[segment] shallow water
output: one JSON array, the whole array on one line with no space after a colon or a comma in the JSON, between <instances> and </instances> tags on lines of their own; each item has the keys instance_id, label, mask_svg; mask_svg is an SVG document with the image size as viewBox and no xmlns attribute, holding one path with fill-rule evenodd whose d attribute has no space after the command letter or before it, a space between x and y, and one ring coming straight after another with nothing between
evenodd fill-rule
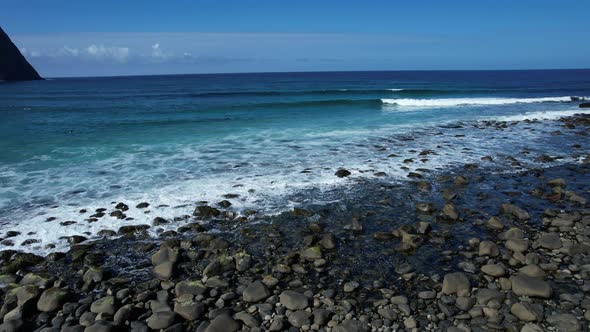
<instances>
[{"instance_id":1,"label":"shallow water","mask_svg":"<svg viewBox=\"0 0 590 332\"><path fill-rule=\"evenodd\" d=\"M219 202L227 194L237 194L230 209L240 212L249 207L263 213L277 213L303 203L322 203L339 199L334 190L348 187L359 178L373 178L375 172L386 172L385 182L406 179L407 172L417 168L442 169L466 162L479 161L482 156L507 154L524 149L558 155L563 145L579 141L579 137L565 135L549 141L543 139L559 125L551 120L529 125L535 130L513 129L477 129L477 121L491 119L510 121L529 119L551 119L582 112L570 96L590 96L590 71L500 71L495 72L387 72L212 75L63 79L0 85L0 237L10 230L21 231L21 235L13 239L18 249L44 253L46 244L58 243L58 250L66 247L66 242L58 237L76 234L92 235L102 229L116 229L125 224L149 223L156 215L168 218L191 213L197 201ZM89 214L79 214L79 209L113 208L112 202L124 202L132 206L144 201L151 203L150 215L134 208L126 213L133 221L118 220L107 216L94 224L84 221ZM353 172L350 178L342 179L332 175L341 166ZM437 155L428 155L428 162L420 162L417 152L436 149ZM21 242L29 238L38 239L39 243L21 247ZM78 223L61 227L60 222L70 220ZM521 161L535 163L526 154ZM403 163L406 158L415 158L413 163ZM44 222L48 217L56 217L56 221Z\"/></svg>"}]
</instances>

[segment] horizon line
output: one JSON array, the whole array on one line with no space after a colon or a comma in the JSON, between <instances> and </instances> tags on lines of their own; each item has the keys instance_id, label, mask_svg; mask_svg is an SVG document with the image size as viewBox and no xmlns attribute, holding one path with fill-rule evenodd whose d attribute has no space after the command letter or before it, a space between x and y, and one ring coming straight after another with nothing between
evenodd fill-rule
<instances>
[{"instance_id":1,"label":"horizon line","mask_svg":"<svg viewBox=\"0 0 590 332\"><path fill-rule=\"evenodd\" d=\"M169 76L196 76L219 75L241 75L264 74L300 74L323 73L362 73L385 72L487 72L520 71L567 71L590 70L590 67L586 68L553 68L531 69L409 69L387 70L329 70L307 71L271 71L249 72L227 72L205 73L161 74L149 74L127 75L115 75L93 76L64 76L42 77L47 80L58 79L94 78L107 78L130 77L146 77Z\"/></svg>"}]
</instances>

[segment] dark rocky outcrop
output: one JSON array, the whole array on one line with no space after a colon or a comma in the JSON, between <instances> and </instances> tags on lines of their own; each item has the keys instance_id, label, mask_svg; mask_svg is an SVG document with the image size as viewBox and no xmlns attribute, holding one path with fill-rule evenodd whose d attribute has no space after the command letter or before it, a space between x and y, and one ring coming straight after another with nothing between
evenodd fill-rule
<instances>
[{"instance_id":1,"label":"dark rocky outcrop","mask_svg":"<svg viewBox=\"0 0 590 332\"><path fill-rule=\"evenodd\" d=\"M587 102L579 104L579 108L590 108L590 102Z\"/></svg>"},{"instance_id":2,"label":"dark rocky outcrop","mask_svg":"<svg viewBox=\"0 0 590 332\"><path fill-rule=\"evenodd\" d=\"M5 32L0 27L0 81L13 81L34 80L38 80L42 79L35 69L33 67L24 57Z\"/></svg>"}]
</instances>

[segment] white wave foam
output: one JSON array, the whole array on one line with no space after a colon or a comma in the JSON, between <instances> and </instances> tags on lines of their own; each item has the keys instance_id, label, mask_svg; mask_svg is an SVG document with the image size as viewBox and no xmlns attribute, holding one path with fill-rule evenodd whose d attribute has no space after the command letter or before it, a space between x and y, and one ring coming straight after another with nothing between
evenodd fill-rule
<instances>
[{"instance_id":1,"label":"white wave foam","mask_svg":"<svg viewBox=\"0 0 590 332\"><path fill-rule=\"evenodd\" d=\"M572 116L576 114L590 114L590 110L576 109L575 110L553 111L547 111L529 112L522 114L513 115L507 116L501 116L493 117L492 120L503 121L513 121L536 120L551 120L558 119L562 117Z\"/></svg>"},{"instance_id":2,"label":"white wave foam","mask_svg":"<svg viewBox=\"0 0 590 332\"><path fill-rule=\"evenodd\" d=\"M402 91L405 89L397 88L392 88L390 89L386 89L389 91L395 91L393 92L398 91Z\"/></svg>"},{"instance_id":3,"label":"white wave foam","mask_svg":"<svg viewBox=\"0 0 590 332\"><path fill-rule=\"evenodd\" d=\"M573 101L572 96L564 96L560 97L550 97L528 98L454 98L432 99L381 99L382 103L391 105L415 107L448 107L470 105L502 105L507 104L530 103L557 102L569 102Z\"/></svg>"}]
</instances>

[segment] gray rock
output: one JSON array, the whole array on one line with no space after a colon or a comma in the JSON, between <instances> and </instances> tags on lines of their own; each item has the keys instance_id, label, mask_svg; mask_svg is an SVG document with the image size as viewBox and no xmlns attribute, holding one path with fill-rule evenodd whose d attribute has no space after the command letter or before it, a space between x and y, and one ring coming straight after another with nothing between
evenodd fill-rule
<instances>
[{"instance_id":1,"label":"gray rock","mask_svg":"<svg viewBox=\"0 0 590 332\"><path fill-rule=\"evenodd\" d=\"M328 323L333 314L331 311L324 309L314 309L312 313L313 315L313 324L315 324L321 327Z\"/></svg>"},{"instance_id":2,"label":"gray rock","mask_svg":"<svg viewBox=\"0 0 590 332\"><path fill-rule=\"evenodd\" d=\"M504 293L495 290L484 288L480 288L482 289L477 290L476 295L475 294L478 305L487 305L489 301L494 300L498 301L499 303L503 302L505 297Z\"/></svg>"},{"instance_id":3,"label":"gray rock","mask_svg":"<svg viewBox=\"0 0 590 332\"><path fill-rule=\"evenodd\" d=\"M310 319L311 317L311 313L304 310L299 310L292 313L288 316L288 320L290 324L296 327L301 327L304 325L310 325L311 323Z\"/></svg>"},{"instance_id":4,"label":"gray rock","mask_svg":"<svg viewBox=\"0 0 590 332\"><path fill-rule=\"evenodd\" d=\"M251 315L243 311L238 313L233 317L236 319L242 321L242 323L248 327L253 328L258 327L260 326L260 322L255 318Z\"/></svg>"},{"instance_id":5,"label":"gray rock","mask_svg":"<svg viewBox=\"0 0 590 332\"><path fill-rule=\"evenodd\" d=\"M557 329L560 332L574 332L581 331L581 325L577 318L570 314L555 314L546 318L547 322Z\"/></svg>"},{"instance_id":6,"label":"gray rock","mask_svg":"<svg viewBox=\"0 0 590 332\"><path fill-rule=\"evenodd\" d=\"M525 302L517 302L512 305L510 311L515 316L520 320L524 322L529 322L542 321L543 317L543 306Z\"/></svg>"},{"instance_id":7,"label":"gray rock","mask_svg":"<svg viewBox=\"0 0 590 332\"><path fill-rule=\"evenodd\" d=\"M541 236L538 240L538 244L543 248L547 249L552 250L558 249L562 247L562 242L558 233L546 233Z\"/></svg>"},{"instance_id":8,"label":"gray rock","mask_svg":"<svg viewBox=\"0 0 590 332\"><path fill-rule=\"evenodd\" d=\"M279 295L280 303L285 307L290 310L301 310L306 309L309 305L309 299L306 295L293 291L289 290L285 290Z\"/></svg>"},{"instance_id":9,"label":"gray rock","mask_svg":"<svg viewBox=\"0 0 590 332\"><path fill-rule=\"evenodd\" d=\"M528 323L524 325L520 331L521 332L545 332L545 330L543 328L536 324L532 323Z\"/></svg>"},{"instance_id":10,"label":"gray rock","mask_svg":"<svg viewBox=\"0 0 590 332\"><path fill-rule=\"evenodd\" d=\"M205 330L205 332L233 332L237 331L241 328L241 324L228 315L226 314L222 314L217 316L212 320L210 324Z\"/></svg>"},{"instance_id":11,"label":"gray rock","mask_svg":"<svg viewBox=\"0 0 590 332\"><path fill-rule=\"evenodd\" d=\"M342 322L342 323L332 329L333 332L368 332L371 330L369 325L366 323L357 320L353 320L347 319L343 321Z\"/></svg>"},{"instance_id":12,"label":"gray rock","mask_svg":"<svg viewBox=\"0 0 590 332\"><path fill-rule=\"evenodd\" d=\"M267 287L263 283L259 281L255 281L249 285L245 288L242 294L244 301L248 302L253 303L259 302L269 297L271 293Z\"/></svg>"},{"instance_id":13,"label":"gray rock","mask_svg":"<svg viewBox=\"0 0 590 332\"><path fill-rule=\"evenodd\" d=\"M463 311L467 312L468 311L475 305L476 301L476 299L472 297L458 297L455 303L456 307Z\"/></svg>"},{"instance_id":14,"label":"gray rock","mask_svg":"<svg viewBox=\"0 0 590 332\"><path fill-rule=\"evenodd\" d=\"M504 226L503 221L496 217L492 217L486 222L486 226L490 229L499 231L503 230Z\"/></svg>"},{"instance_id":15,"label":"gray rock","mask_svg":"<svg viewBox=\"0 0 590 332\"><path fill-rule=\"evenodd\" d=\"M110 315L114 315L116 311L115 302L115 298L112 296L107 296L93 302L90 308L91 312L99 314L102 313Z\"/></svg>"},{"instance_id":16,"label":"gray rock","mask_svg":"<svg viewBox=\"0 0 590 332\"><path fill-rule=\"evenodd\" d=\"M204 294L207 290L207 286L203 285L201 281L196 280L194 281L182 281L177 283L175 287L175 294L177 298L186 294L195 295L193 296Z\"/></svg>"},{"instance_id":17,"label":"gray rock","mask_svg":"<svg viewBox=\"0 0 590 332\"><path fill-rule=\"evenodd\" d=\"M117 310L113 317L113 322L117 325L123 325L128 319L129 318L132 311L133 306L130 304L128 304L123 306Z\"/></svg>"},{"instance_id":18,"label":"gray rock","mask_svg":"<svg viewBox=\"0 0 590 332\"><path fill-rule=\"evenodd\" d=\"M67 291L61 289L57 287L53 287L48 289L43 292L37 303L37 310L44 312L52 312L57 310L61 308L68 294Z\"/></svg>"},{"instance_id":19,"label":"gray rock","mask_svg":"<svg viewBox=\"0 0 590 332\"><path fill-rule=\"evenodd\" d=\"M146 320L148 327L152 329L157 330L168 328L170 326L174 323L176 317L176 313L171 311L159 311L157 312L153 312L151 316Z\"/></svg>"},{"instance_id":20,"label":"gray rock","mask_svg":"<svg viewBox=\"0 0 590 332\"><path fill-rule=\"evenodd\" d=\"M176 302L174 306L174 311L183 318L187 320L191 321L199 319L204 316L205 310L205 306L201 303L190 300L188 301L180 302Z\"/></svg>"},{"instance_id":21,"label":"gray rock","mask_svg":"<svg viewBox=\"0 0 590 332\"><path fill-rule=\"evenodd\" d=\"M269 331L281 331L285 329L286 323L285 319L281 317L275 317L272 322L269 328Z\"/></svg>"},{"instance_id":22,"label":"gray rock","mask_svg":"<svg viewBox=\"0 0 590 332\"><path fill-rule=\"evenodd\" d=\"M479 247L479 256L486 256L495 257L499 255L499 250L497 246L494 242L490 241L481 241Z\"/></svg>"},{"instance_id":23,"label":"gray rock","mask_svg":"<svg viewBox=\"0 0 590 332\"><path fill-rule=\"evenodd\" d=\"M502 204L500 211L502 213L507 214L515 218L520 221L525 221L530 219L530 214L529 216L528 212L521 208L514 205L508 204Z\"/></svg>"},{"instance_id":24,"label":"gray rock","mask_svg":"<svg viewBox=\"0 0 590 332\"><path fill-rule=\"evenodd\" d=\"M514 252L525 252L529 247L529 242L528 240L520 239L508 239L510 240L506 241L505 246L508 250L510 250Z\"/></svg>"},{"instance_id":25,"label":"gray rock","mask_svg":"<svg viewBox=\"0 0 590 332\"><path fill-rule=\"evenodd\" d=\"M154 267L152 271L154 276L159 279L163 280L167 280L172 276L174 269L174 263L172 262L164 262Z\"/></svg>"},{"instance_id":26,"label":"gray rock","mask_svg":"<svg viewBox=\"0 0 590 332\"><path fill-rule=\"evenodd\" d=\"M454 294L461 292L469 292L471 286L469 280L463 272L459 272L452 273L446 274L443 281L442 292L449 295Z\"/></svg>"},{"instance_id":27,"label":"gray rock","mask_svg":"<svg viewBox=\"0 0 590 332\"><path fill-rule=\"evenodd\" d=\"M487 264L481 267L481 271L486 274L495 277L500 277L505 275L506 274L506 270L505 269L502 265L498 264Z\"/></svg>"},{"instance_id":28,"label":"gray rock","mask_svg":"<svg viewBox=\"0 0 590 332\"><path fill-rule=\"evenodd\" d=\"M84 332L110 332L115 330L115 325L111 322L103 320L98 320L93 323L93 324L89 326L84 329Z\"/></svg>"},{"instance_id":29,"label":"gray rock","mask_svg":"<svg viewBox=\"0 0 590 332\"><path fill-rule=\"evenodd\" d=\"M542 280L521 274L510 278L512 289L515 294L519 296L524 296L544 298L549 298L552 293L552 289L549 283Z\"/></svg>"}]
</instances>

